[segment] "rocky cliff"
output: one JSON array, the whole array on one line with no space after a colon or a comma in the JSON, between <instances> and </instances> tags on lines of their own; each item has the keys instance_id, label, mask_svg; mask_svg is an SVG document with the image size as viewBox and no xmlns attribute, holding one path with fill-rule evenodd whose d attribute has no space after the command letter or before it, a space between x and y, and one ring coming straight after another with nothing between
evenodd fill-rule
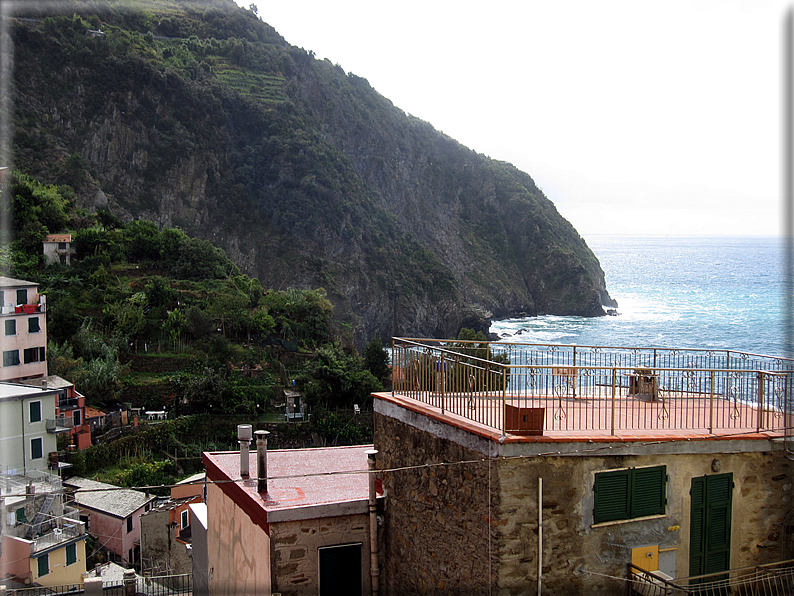
<instances>
[{"instance_id":1,"label":"rocky cliff","mask_svg":"<svg viewBox=\"0 0 794 596\"><path fill-rule=\"evenodd\" d=\"M81 206L91 209L106 208L124 219L143 218L206 238L221 246L245 272L260 279L264 287L325 287L341 321L349 325L358 344L377 335L453 336L463 326L484 329L490 317L541 313L595 316L604 314L601 304L612 304L597 257L528 176L509 164L481 156L399 109L361 78L289 44L261 19L228 1L161 0L129 10L98 1L81 14L20 13L11 26L14 43L14 167L50 182L73 185Z\"/></svg>"}]
</instances>

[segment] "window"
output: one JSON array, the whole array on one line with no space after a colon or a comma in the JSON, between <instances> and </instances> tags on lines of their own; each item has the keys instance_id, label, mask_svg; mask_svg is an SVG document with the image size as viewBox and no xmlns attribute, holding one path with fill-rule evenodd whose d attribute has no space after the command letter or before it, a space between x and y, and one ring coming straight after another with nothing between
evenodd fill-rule
<instances>
[{"instance_id":1,"label":"window","mask_svg":"<svg viewBox=\"0 0 794 596\"><path fill-rule=\"evenodd\" d=\"M27 304L27 289L20 289L16 291L17 299L17 304Z\"/></svg>"},{"instance_id":2,"label":"window","mask_svg":"<svg viewBox=\"0 0 794 596\"><path fill-rule=\"evenodd\" d=\"M11 350L3 352L3 367L16 366L20 364L19 355L19 350Z\"/></svg>"},{"instance_id":3,"label":"window","mask_svg":"<svg viewBox=\"0 0 794 596\"><path fill-rule=\"evenodd\" d=\"M30 423L40 422L42 418L41 415L41 401L33 401L29 403L29 419Z\"/></svg>"},{"instance_id":4,"label":"window","mask_svg":"<svg viewBox=\"0 0 794 596\"><path fill-rule=\"evenodd\" d=\"M37 333L41 331L39 317L30 317L28 320L28 333Z\"/></svg>"},{"instance_id":5,"label":"window","mask_svg":"<svg viewBox=\"0 0 794 596\"><path fill-rule=\"evenodd\" d=\"M44 554L37 559L38 573L38 577L41 577L49 573L49 565L48 554Z\"/></svg>"},{"instance_id":6,"label":"window","mask_svg":"<svg viewBox=\"0 0 794 596\"><path fill-rule=\"evenodd\" d=\"M126 529L127 533L131 532L133 529L133 518L129 516L126 520Z\"/></svg>"},{"instance_id":7,"label":"window","mask_svg":"<svg viewBox=\"0 0 794 596\"><path fill-rule=\"evenodd\" d=\"M58 250L61 251L67 250L67 243L65 242L59 242L58 245Z\"/></svg>"},{"instance_id":8,"label":"window","mask_svg":"<svg viewBox=\"0 0 794 596\"><path fill-rule=\"evenodd\" d=\"M45 348L41 347L24 349L23 353L24 363L26 364L38 362L42 362L46 360L46 355Z\"/></svg>"},{"instance_id":9,"label":"window","mask_svg":"<svg viewBox=\"0 0 794 596\"><path fill-rule=\"evenodd\" d=\"M185 528L189 526L189 510L186 509L181 512L181 528Z\"/></svg>"},{"instance_id":10,"label":"window","mask_svg":"<svg viewBox=\"0 0 794 596\"><path fill-rule=\"evenodd\" d=\"M594 496L594 523L631 519L652 515L660 515L665 513L666 499L666 466L644 468L635 468L605 472L595 473Z\"/></svg>"},{"instance_id":11,"label":"window","mask_svg":"<svg viewBox=\"0 0 794 596\"><path fill-rule=\"evenodd\" d=\"M23 507L16 509L15 516L16 524L25 524L29 523L25 513L24 507Z\"/></svg>"},{"instance_id":12,"label":"window","mask_svg":"<svg viewBox=\"0 0 794 596\"><path fill-rule=\"evenodd\" d=\"M341 594L348 596L362 596L362 563L361 544L349 545L319 548L319 560L320 564L319 577L320 588L319 592L320 596L327 596Z\"/></svg>"},{"instance_id":13,"label":"window","mask_svg":"<svg viewBox=\"0 0 794 596\"><path fill-rule=\"evenodd\" d=\"M71 565L77 562L76 544L71 544L66 546L66 566Z\"/></svg>"},{"instance_id":14,"label":"window","mask_svg":"<svg viewBox=\"0 0 794 596\"><path fill-rule=\"evenodd\" d=\"M17 320L13 319L6 320L4 325L5 331L5 336L12 336L16 335L16 321Z\"/></svg>"},{"instance_id":15,"label":"window","mask_svg":"<svg viewBox=\"0 0 794 596\"><path fill-rule=\"evenodd\" d=\"M78 408L78 410L74 410L73 415L73 425L74 427L78 427L82 425L81 418L81 412Z\"/></svg>"},{"instance_id":16,"label":"window","mask_svg":"<svg viewBox=\"0 0 794 596\"><path fill-rule=\"evenodd\" d=\"M41 459L43 456L43 444L41 438L36 438L31 440L31 459Z\"/></svg>"}]
</instances>

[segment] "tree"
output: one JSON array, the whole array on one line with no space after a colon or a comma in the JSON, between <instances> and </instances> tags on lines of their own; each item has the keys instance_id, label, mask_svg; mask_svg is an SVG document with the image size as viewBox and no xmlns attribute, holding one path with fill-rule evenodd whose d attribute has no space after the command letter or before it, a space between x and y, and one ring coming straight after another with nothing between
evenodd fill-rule
<instances>
[{"instance_id":1,"label":"tree","mask_svg":"<svg viewBox=\"0 0 794 596\"><path fill-rule=\"evenodd\" d=\"M389 354L383 347L382 342L380 338L374 338L366 346L363 354L364 364L365 368L375 377L381 381L385 381L388 377L391 370L389 364Z\"/></svg>"}]
</instances>

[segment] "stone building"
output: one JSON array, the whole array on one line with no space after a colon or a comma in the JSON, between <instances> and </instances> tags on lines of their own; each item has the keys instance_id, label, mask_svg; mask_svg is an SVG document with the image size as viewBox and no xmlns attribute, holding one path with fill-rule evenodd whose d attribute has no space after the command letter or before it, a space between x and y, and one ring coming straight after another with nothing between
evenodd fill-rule
<instances>
[{"instance_id":1,"label":"stone building","mask_svg":"<svg viewBox=\"0 0 794 596\"><path fill-rule=\"evenodd\" d=\"M266 457L267 489L259 492L255 454L250 454L250 477L242 477L240 452L205 453L203 457L207 473L207 518L206 549L209 569L194 570L194 585L208 585L209 595L279 593L285 596L315 595L319 593L343 593L352 596L371 593L370 534L368 456L371 446L341 447L268 451ZM194 550L204 550L196 541L194 533Z\"/></svg>"},{"instance_id":2,"label":"stone building","mask_svg":"<svg viewBox=\"0 0 794 596\"><path fill-rule=\"evenodd\" d=\"M616 594L649 581L669 581L688 586L689 577L773 563L792 558L787 538L793 534L794 463L787 457L785 397L792 369L765 372L757 362L746 371L726 373L726 379L747 392L746 399L719 386L715 366L702 374L711 384L695 384L688 368L682 385L677 364L642 375L659 375L652 385L657 394L639 395L631 382L632 364L623 371L598 369L588 374L582 353L573 374L535 356L532 372L511 368L518 418L510 414L510 391L495 391L484 381L457 383L454 370L463 368L463 359L449 353L450 367L414 366L409 357L395 350L395 361L404 373L394 392L375 394L375 443L385 494L383 594L539 594ZM484 359L476 366L496 377L495 364ZM414 352L424 359L429 351L424 344ZM439 383L436 370L447 371ZM536 409L544 411L533 423Z\"/></svg>"}]
</instances>

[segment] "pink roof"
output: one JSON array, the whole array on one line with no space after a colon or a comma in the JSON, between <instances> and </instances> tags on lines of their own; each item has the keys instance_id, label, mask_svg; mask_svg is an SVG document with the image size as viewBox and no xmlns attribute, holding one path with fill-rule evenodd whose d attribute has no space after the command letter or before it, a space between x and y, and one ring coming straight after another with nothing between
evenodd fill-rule
<instances>
[{"instance_id":1,"label":"pink roof","mask_svg":"<svg viewBox=\"0 0 794 596\"><path fill-rule=\"evenodd\" d=\"M45 242L71 242L73 237L69 234L51 234L46 236Z\"/></svg>"},{"instance_id":2,"label":"pink roof","mask_svg":"<svg viewBox=\"0 0 794 596\"><path fill-rule=\"evenodd\" d=\"M298 515L303 519L323 517L336 510L355 503L359 507L349 508L336 515L366 511L369 483L367 471L368 467L366 451L373 449L373 445L303 449L269 450L267 458L268 492L262 496L258 492L255 440L251 446L249 461L250 479L242 480L240 476L240 452L226 452L204 453L203 457L209 481L214 482L261 526L265 528L269 522L281 521ZM378 495L383 493L378 482Z\"/></svg>"}]
</instances>

